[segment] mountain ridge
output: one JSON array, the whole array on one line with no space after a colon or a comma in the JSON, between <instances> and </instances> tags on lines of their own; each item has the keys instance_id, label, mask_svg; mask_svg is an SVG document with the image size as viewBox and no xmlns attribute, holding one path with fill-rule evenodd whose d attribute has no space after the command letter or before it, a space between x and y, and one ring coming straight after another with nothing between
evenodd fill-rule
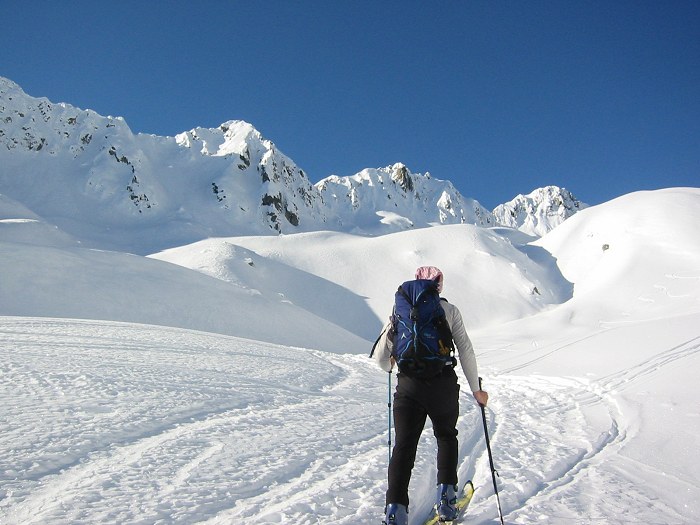
<instances>
[{"instance_id":1,"label":"mountain ridge","mask_svg":"<svg viewBox=\"0 0 700 525\"><path fill-rule=\"evenodd\" d=\"M27 95L18 84L0 76L0 191L70 234L95 247L149 253L215 236L282 234L326 230L378 235L419 227L465 223L488 227L502 225L519 228L523 226L503 222L474 199L464 197L451 182L433 178L430 174L413 173L401 162L382 168L368 168L352 176L331 175L313 184L304 171L252 125L240 120L228 120L216 128L197 128L168 137L132 132L125 120ZM538 232L548 231L561 221L562 215L553 214L556 223L548 224L546 215L537 218Z\"/></svg>"}]
</instances>

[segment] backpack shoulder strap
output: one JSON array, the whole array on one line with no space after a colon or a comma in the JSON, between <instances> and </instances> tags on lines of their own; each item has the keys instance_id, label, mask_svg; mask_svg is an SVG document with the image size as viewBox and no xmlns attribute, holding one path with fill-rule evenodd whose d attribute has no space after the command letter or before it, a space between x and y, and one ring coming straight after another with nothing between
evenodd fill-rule
<instances>
[{"instance_id":1,"label":"backpack shoulder strap","mask_svg":"<svg viewBox=\"0 0 700 525\"><path fill-rule=\"evenodd\" d=\"M397 293L400 293L406 300L412 307L413 305L413 303L411 298L408 294L403 288L403 286L399 286Z\"/></svg>"}]
</instances>

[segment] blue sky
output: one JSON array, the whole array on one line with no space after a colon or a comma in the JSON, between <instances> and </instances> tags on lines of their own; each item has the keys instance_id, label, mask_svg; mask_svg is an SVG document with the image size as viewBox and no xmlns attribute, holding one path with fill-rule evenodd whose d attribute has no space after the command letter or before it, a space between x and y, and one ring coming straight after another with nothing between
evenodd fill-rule
<instances>
[{"instance_id":1,"label":"blue sky","mask_svg":"<svg viewBox=\"0 0 700 525\"><path fill-rule=\"evenodd\" d=\"M462 193L490 208L543 185L563 185L586 203L597 204L632 191L674 186L700 186L700 1L394 1L199 1L41 2L26 4L1 0L0 74L18 83L28 94L125 118L133 131L171 135L199 126L212 128L229 119L247 120L306 171L313 183L331 174L351 175L363 169L403 162L413 171L452 181Z\"/></svg>"}]
</instances>

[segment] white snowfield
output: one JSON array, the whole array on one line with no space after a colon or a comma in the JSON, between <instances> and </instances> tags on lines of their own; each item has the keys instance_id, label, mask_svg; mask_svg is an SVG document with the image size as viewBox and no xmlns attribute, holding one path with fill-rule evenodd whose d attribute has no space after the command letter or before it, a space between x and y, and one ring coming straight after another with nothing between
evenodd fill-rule
<instances>
[{"instance_id":1,"label":"white snowfield","mask_svg":"<svg viewBox=\"0 0 700 525\"><path fill-rule=\"evenodd\" d=\"M267 238L214 239L147 257L89 250L17 204L0 198L0 524L380 524L383 514L388 448L388 376L366 358L374 335L389 312L393 290L420 264L435 264L445 270L445 296L463 311L490 399L487 413L502 506L507 524L685 524L700 523L700 235L700 189L682 188L632 194L579 212L544 237L527 245L516 231L460 226L435 227L372 238L336 233L315 233ZM495 525L498 517L480 414L460 373L462 388L460 427L460 481L474 480L477 489L466 522ZM434 442L429 424L421 441L411 486L410 525L419 525L431 508L435 481Z\"/></svg>"}]
</instances>

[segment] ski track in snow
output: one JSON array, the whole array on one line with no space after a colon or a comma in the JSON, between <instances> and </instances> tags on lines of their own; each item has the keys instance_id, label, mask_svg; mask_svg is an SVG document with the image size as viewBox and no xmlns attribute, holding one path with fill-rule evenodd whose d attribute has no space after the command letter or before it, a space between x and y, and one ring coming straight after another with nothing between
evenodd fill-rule
<instances>
[{"instance_id":1,"label":"ski track in snow","mask_svg":"<svg viewBox=\"0 0 700 525\"><path fill-rule=\"evenodd\" d=\"M383 376L356 364L360 357L332 355L176 330L110 324L37 320L5 322L1 334L4 355L2 399L8 431L2 435L0 511L3 523L191 523L195 522L236 523L255 516L258 522L315 523L324 515L339 523L344 513L353 516L367 498L365 492L380 492L386 455L385 415L380 412L383 383L371 384ZM377 487L358 486L355 475L369 470Z\"/></svg>"},{"instance_id":2,"label":"ski track in snow","mask_svg":"<svg viewBox=\"0 0 700 525\"><path fill-rule=\"evenodd\" d=\"M499 382L509 390L504 398L500 392L495 405L509 408L495 432L496 449L500 457L496 457L496 467L502 477L499 492L507 523L608 523L613 515L617 523L688 523L688 517L680 514L657 492L658 488L645 483L644 479L654 478L663 479L667 492L687 492L691 484L665 472L655 471L652 467L629 458L621 461L619 454L636 433L635 415L625 411L620 407L617 394L628 386L646 381L657 371L680 360L700 353L700 337L696 337L623 370L594 382L572 378L499 376ZM491 523L481 510L472 513L470 523ZM511 413L519 401L522 414L515 417L517 424L511 425ZM490 473L486 465L477 477L484 480ZM566 347L571 343L546 351L548 355ZM539 450L537 443L549 442L549 446ZM485 495L492 496L493 491L490 483ZM475 496L473 505L479 506L479 499ZM521 370L525 365L518 365L515 369Z\"/></svg>"},{"instance_id":3,"label":"ski track in snow","mask_svg":"<svg viewBox=\"0 0 700 525\"><path fill-rule=\"evenodd\" d=\"M665 351L657 354L650 358L638 364L634 367L608 376L599 381L601 387L607 390L623 390L625 384L637 381L646 377L652 374L656 371L681 359L700 353L700 335Z\"/></svg>"},{"instance_id":4,"label":"ski track in snow","mask_svg":"<svg viewBox=\"0 0 700 525\"><path fill-rule=\"evenodd\" d=\"M336 355L183 330L104 322L14 318L0 318L0 420L5 430L0 435L0 524L130 523L285 524L377 524L381 519L386 485L387 437L386 376L364 355ZM634 469L650 468L636 464L627 469L606 467L606 459L619 452L635 431L610 392L668 363L700 351L697 337L634 368L592 384L581 379L484 373L493 399L487 413L501 500L507 523L604 523L609 516L619 516L619 522L648 522L651 515L661 522L681 523L685 520L634 478ZM463 392L459 424L461 457L460 480L474 479L477 490L469 512L469 524L497 523L497 514L480 413L469 394ZM420 524L432 505L435 477L435 444L429 424L421 441L411 487L410 525Z\"/></svg>"}]
</instances>

